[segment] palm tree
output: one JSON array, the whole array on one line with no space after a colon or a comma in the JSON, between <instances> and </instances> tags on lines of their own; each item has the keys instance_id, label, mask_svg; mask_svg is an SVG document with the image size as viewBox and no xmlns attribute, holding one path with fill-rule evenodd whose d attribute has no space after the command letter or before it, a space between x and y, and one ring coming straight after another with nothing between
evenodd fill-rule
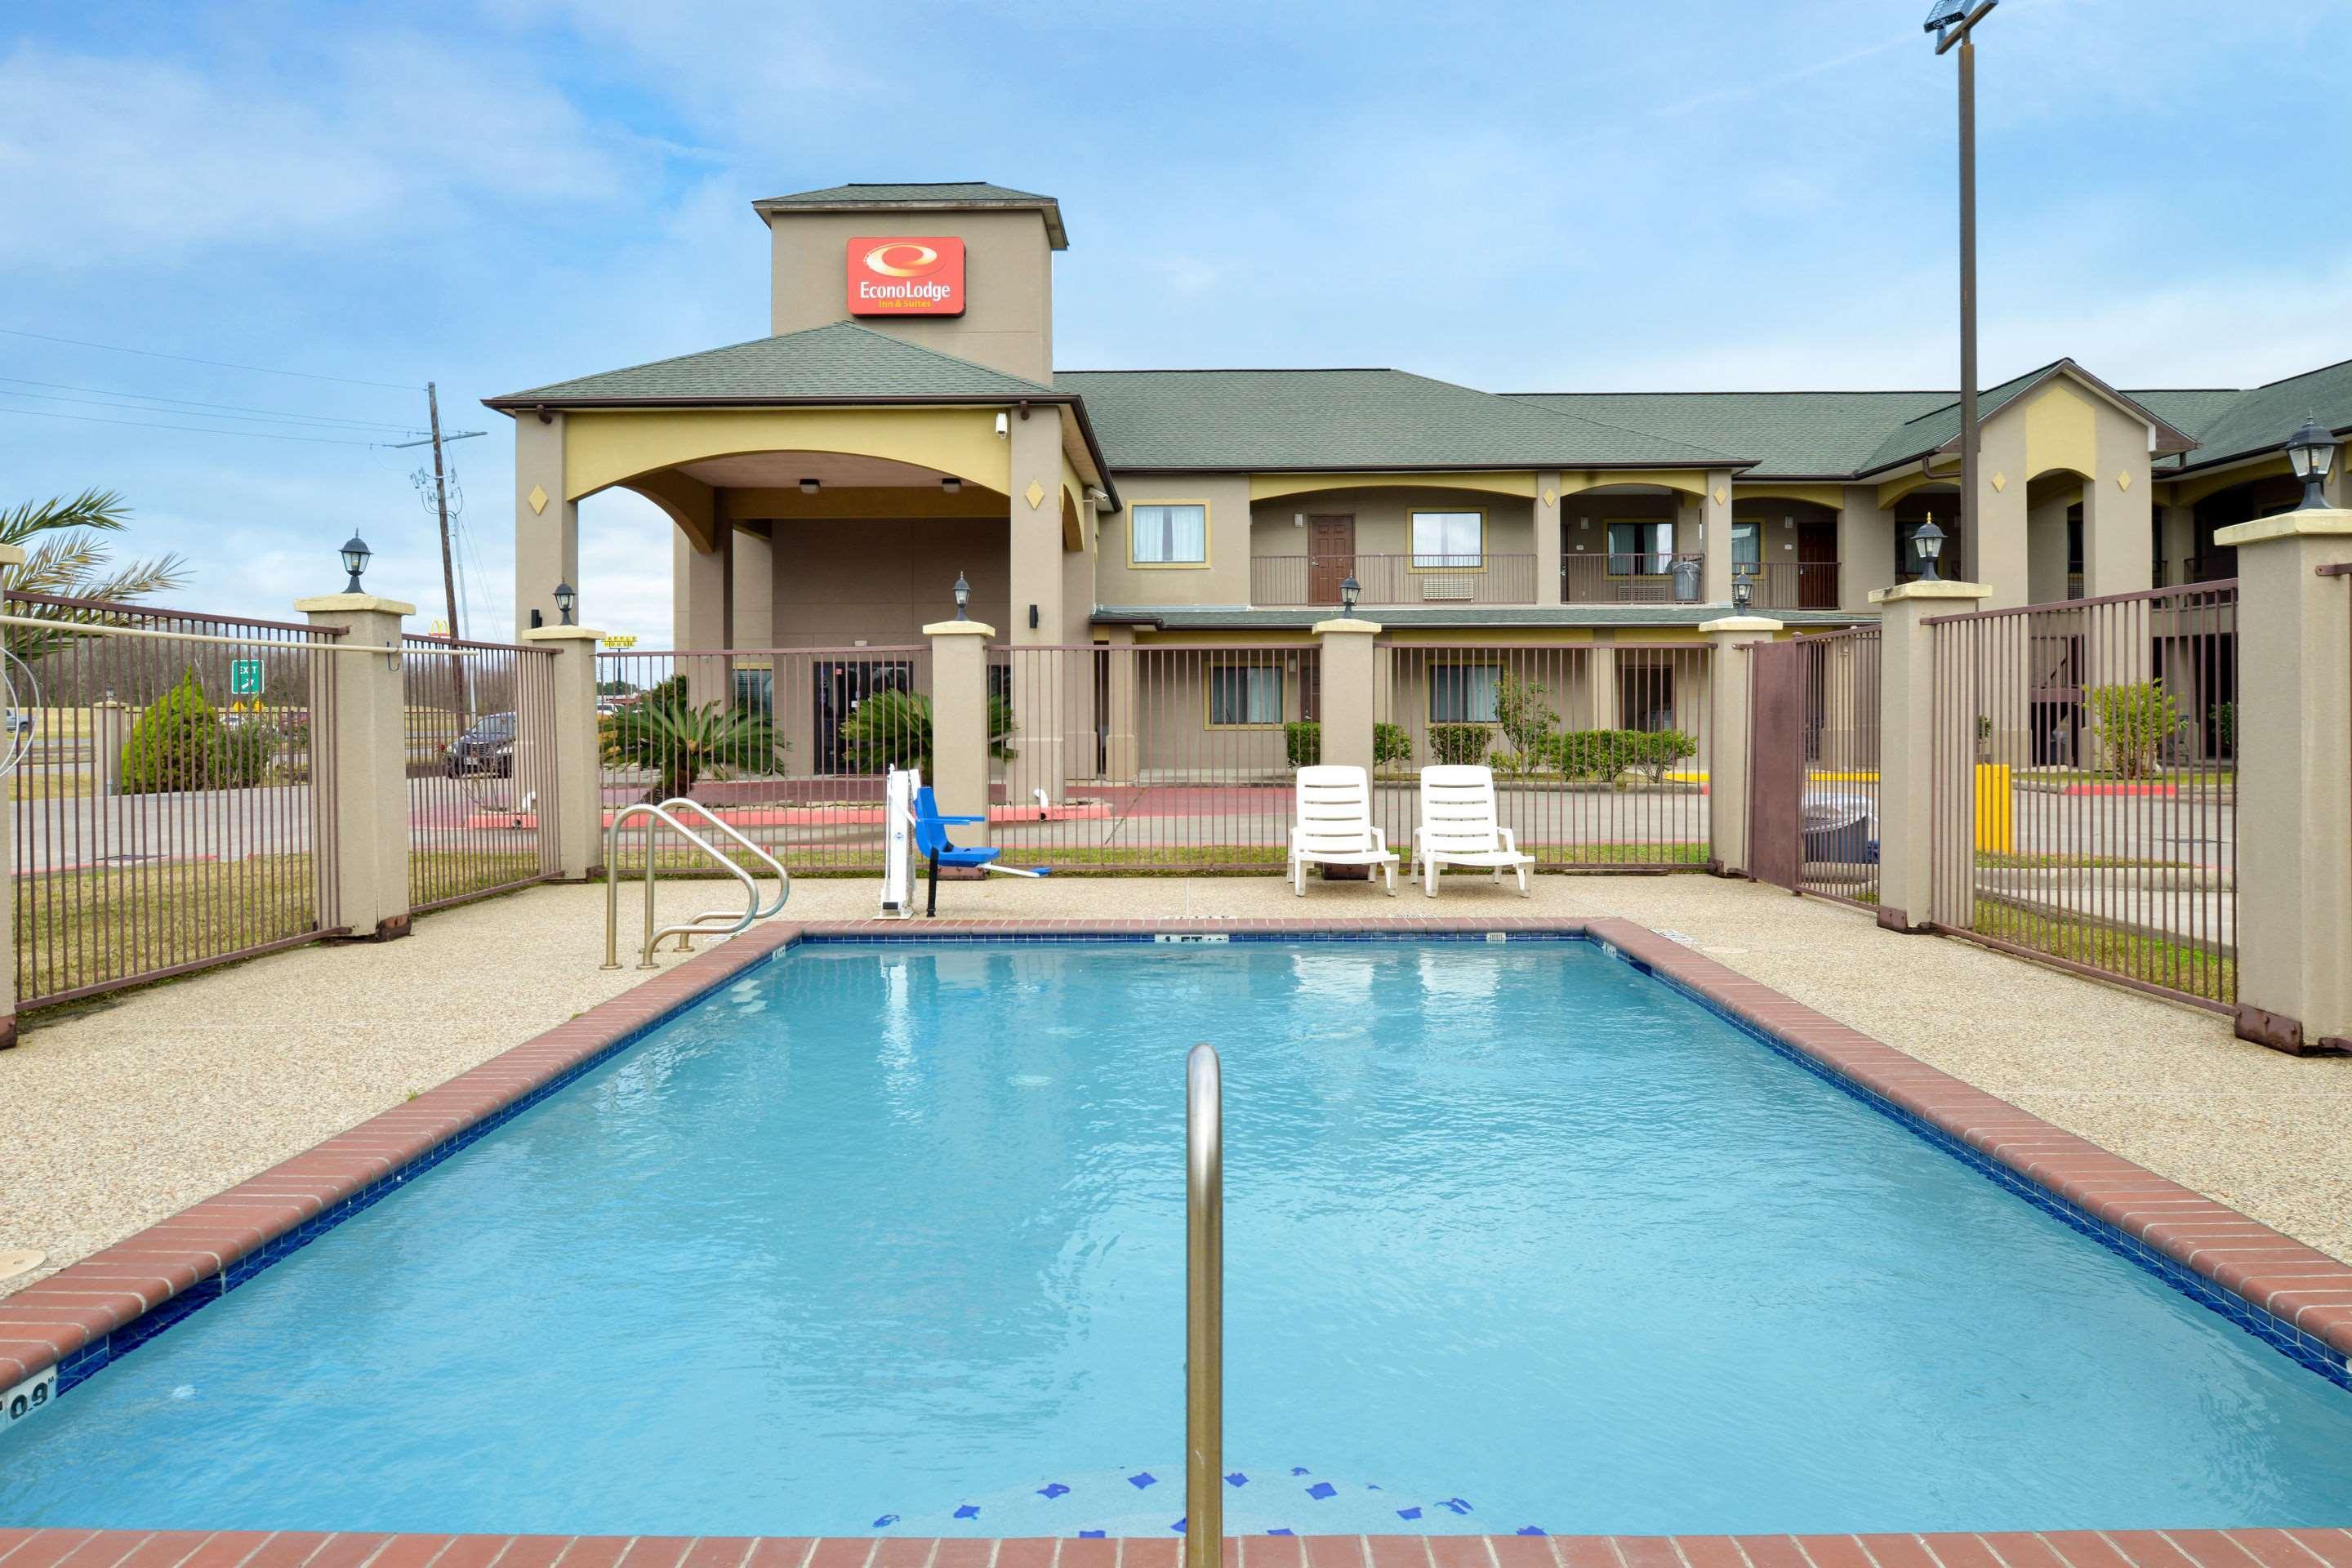
<instances>
[{"instance_id":1,"label":"palm tree","mask_svg":"<svg viewBox=\"0 0 2352 1568\"><path fill-rule=\"evenodd\" d=\"M15 592L117 603L130 602L184 587L188 580L187 561L174 552L131 562L110 572L112 552L100 534L121 531L131 513L119 492L90 489L75 497L25 503L0 514L0 542L26 548L27 559L8 576L8 587ZM8 651L27 661L41 658L59 645L62 636L10 626L4 644ZM100 612L40 606L41 618L86 622L100 618Z\"/></svg>"}]
</instances>

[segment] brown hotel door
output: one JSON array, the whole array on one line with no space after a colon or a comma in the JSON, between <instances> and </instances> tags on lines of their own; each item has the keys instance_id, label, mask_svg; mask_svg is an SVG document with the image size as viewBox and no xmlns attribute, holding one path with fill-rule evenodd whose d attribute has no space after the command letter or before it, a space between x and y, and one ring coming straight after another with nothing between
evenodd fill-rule
<instances>
[{"instance_id":1,"label":"brown hotel door","mask_svg":"<svg viewBox=\"0 0 2352 1568\"><path fill-rule=\"evenodd\" d=\"M1312 515L1308 518L1309 547L1308 604L1312 605L1337 605L1341 602L1340 584L1355 574L1355 519L1350 515Z\"/></svg>"},{"instance_id":2,"label":"brown hotel door","mask_svg":"<svg viewBox=\"0 0 2352 1568\"><path fill-rule=\"evenodd\" d=\"M1799 607L1808 609L1836 609L1839 603L1837 523L1808 521L1799 526Z\"/></svg>"}]
</instances>

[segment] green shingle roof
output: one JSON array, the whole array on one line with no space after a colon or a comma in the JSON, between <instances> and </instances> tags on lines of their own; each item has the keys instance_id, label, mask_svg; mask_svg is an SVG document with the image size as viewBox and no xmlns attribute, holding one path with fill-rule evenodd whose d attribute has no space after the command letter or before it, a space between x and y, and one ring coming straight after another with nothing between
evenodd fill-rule
<instances>
[{"instance_id":1,"label":"green shingle roof","mask_svg":"<svg viewBox=\"0 0 2352 1568\"><path fill-rule=\"evenodd\" d=\"M1238 369L1197 371L1097 371L1056 373L1055 388L1083 395L1112 466L1125 469L1251 470L1540 468L1607 466L1739 467L1748 459L1734 452L1389 369Z\"/></svg>"},{"instance_id":2,"label":"green shingle roof","mask_svg":"<svg viewBox=\"0 0 2352 1568\"><path fill-rule=\"evenodd\" d=\"M1523 394L1511 395L1532 405L1699 444L1728 447L1758 458L1758 475L1847 475L1859 469L1891 431L1906 421L1954 401L1949 391Z\"/></svg>"},{"instance_id":3,"label":"green shingle roof","mask_svg":"<svg viewBox=\"0 0 2352 1568\"><path fill-rule=\"evenodd\" d=\"M1056 198L978 181L934 183L855 183L757 200L753 210L762 213L868 208L879 211L911 211L982 207L1037 210L1043 214L1054 249L1066 249L1068 241Z\"/></svg>"},{"instance_id":4,"label":"green shingle roof","mask_svg":"<svg viewBox=\"0 0 2352 1568\"><path fill-rule=\"evenodd\" d=\"M2180 461L2193 467L2276 448L2308 417L2335 433L2352 427L2352 360L2234 394L2202 392L2148 395L2152 398L2210 399L2227 396L2227 403L2205 410L2200 425L2187 426L2200 443Z\"/></svg>"},{"instance_id":5,"label":"green shingle roof","mask_svg":"<svg viewBox=\"0 0 2352 1568\"><path fill-rule=\"evenodd\" d=\"M541 404L616 404L740 400L745 403L887 399L1023 397L1053 395L1049 387L845 321L569 380L486 400L494 408Z\"/></svg>"}]
</instances>

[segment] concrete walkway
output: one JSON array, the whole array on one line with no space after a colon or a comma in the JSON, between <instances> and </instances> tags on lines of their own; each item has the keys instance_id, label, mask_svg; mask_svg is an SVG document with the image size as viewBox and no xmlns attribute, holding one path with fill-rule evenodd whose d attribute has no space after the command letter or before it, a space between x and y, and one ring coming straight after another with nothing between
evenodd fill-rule
<instances>
[{"instance_id":1,"label":"concrete walkway","mask_svg":"<svg viewBox=\"0 0 2352 1568\"><path fill-rule=\"evenodd\" d=\"M1953 941L1885 933L1857 910L1710 877L1539 877L1528 901L1475 879L1451 879L1434 905L1410 889L1392 901L1367 884L1311 885L1303 901L1275 878L1002 880L942 886L944 915L1383 916L1434 910L1624 916L1685 941L1757 980L2322 1249L2352 1260L2352 1059L2294 1059L2234 1041L2221 1016L2065 975ZM42 1269L0 1283L2 1294L226 1186L627 988L637 971L601 972L602 889L542 888L422 917L404 942L299 950L89 1005L31 1015L20 1048L0 1054L0 1123L10 1130L0 1173L0 1249L36 1247L48 1255ZM847 919L872 913L877 881L802 879L786 915ZM669 884L664 907L689 913L725 895L710 884Z\"/></svg>"}]
</instances>

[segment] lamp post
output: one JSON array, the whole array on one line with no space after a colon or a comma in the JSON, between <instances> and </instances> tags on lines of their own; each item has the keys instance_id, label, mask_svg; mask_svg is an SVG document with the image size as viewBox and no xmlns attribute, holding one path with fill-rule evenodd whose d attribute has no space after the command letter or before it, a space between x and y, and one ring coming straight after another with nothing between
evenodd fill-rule
<instances>
[{"instance_id":1,"label":"lamp post","mask_svg":"<svg viewBox=\"0 0 2352 1568\"><path fill-rule=\"evenodd\" d=\"M969 620L968 610L971 591L964 575L960 573L952 590L956 609L956 620L961 621Z\"/></svg>"},{"instance_id":2,"label":"lamp post","mask_svg":"<svg viewBox=\"0 0 2352 1568\"><path fill-rule=\"evenodd\" d=\"M2325 484L2333 468L2336 449L2334 437L2311 417L2287 439L2286 452L2292 473L2304 483L2305 494L2296 510L2326 509Z\"/></svg>"},{"instance_id":3,"label":"lamp post","mask_svg":"<svg viewBox=\"0 0 2352 1568\"><path fill-rule=\"evenodd\" d=\"M341 547L340 555L349 575L344 593L353 595L363 594L362 576L372 556L372 551L356 532Z\"/></svg>"},{"instance_id":4,"label":"lamp post","mask_svg":"<svg viewBox=\"0 0 2352 1568\"><path fill-rule=\"evenodd\" d=\"M1752 600L1753 590L1751 578L1742 574L1734 580L1733 599L1735 610L1743 616L1749 609Z\"/></svg>"},{"instance_id":5,"label":"lamp post","mask_svg":"<svg viewBox=\"0 0 2352 1568\"><path fill-rule=\"evenodd\" d=\"M1945 533L1933 522L1931 514L1913 536L1913 545L1922 563L1922 572L1918 581L1927 583L1939 581L1937 563L1943 547Z\"/></svg>"},{"instance_id":6,"label":"lamp post","mask_svg":"<svg viewBox=\"0 0 2352 1568\"><path fill-rule=\"evenodd\" d=\"M1961 492L1960 528L1964 538L1978 538L1979 486L1975 146L1975 66L1973 29L1996 5L1999 0L1934 0L1923 29L1937 35L1936 53L1939 56L1958 47L1960 319Z\"/></svg>"},{"instance_id":7,"label":"lamp post","mask_svg":"<svg viewBox=\"0 0 2352 1568\"><path fill-rule=\"evenodd\" d=\"M1340 584L1341 609L1344 616L1352 617L1360 592L1360 584L1350 574Z\"/></svg>"},{"instance_id":8,"label":"lamp post","mask_svg":"<svg viewBox=\"0 0 2352 1568\"><path fill-rule=\"evenodd\" d=\"M577 591L567 582L560 582L553 591L553 600L559 612L559 624L562 626L575 625L574 611L577 602Z\"/></svg>"}]
</instances>

